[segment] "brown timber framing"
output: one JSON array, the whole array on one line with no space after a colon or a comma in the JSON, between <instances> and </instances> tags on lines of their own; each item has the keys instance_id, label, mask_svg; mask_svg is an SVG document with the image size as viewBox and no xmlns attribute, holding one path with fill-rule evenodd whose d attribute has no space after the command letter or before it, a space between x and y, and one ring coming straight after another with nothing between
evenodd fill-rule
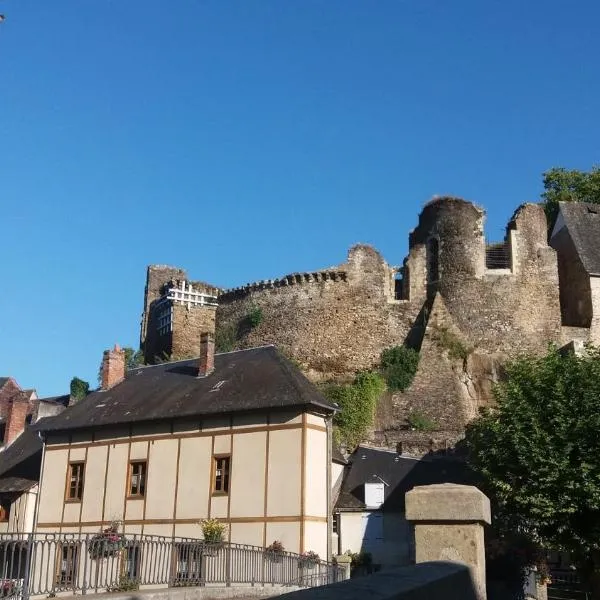
<instances>
[{"instance_id":1,"label":"brown timber framing","mask_svg":"<svg viewBox=\"0 0 600 600\"><path fill-rule=\"evenodd\" d=\"M307 417L306 412L302 413L301 438L301 486L300 484L301 501L300 516L301 514L300 529L300 553L305 552L305 532L306 482L306 455L307 433Z\"/></svg>"},{"instance_id":2,"label":"brown timber framing","mask_svg":"<svg viewBox=\"0 0 600 600\"><path fill-rule=\"evenodd\" d=\"M178 439L177 456L176 461L175 484L174 500L173 509L173 518L172 537L175 537L175 526L177 506L178 495L179 479L180 463L181 447L181 439Z\"/></svg>"},{"instance_id":3,"label":"brown timber framing","mask_svg":"<svg viewBox=\"0 0 600 600\"><path fill-rule=\"evenodd\" d=\"M270 415L267 415L267 425L265 449L265 457L264 480L264 502L263 515L266 520L268 512L268 475L270 440L270 434L269 430L270 420ZM267 524L265 519L263 530L263 547L267 547Z\"/></svg>"},{"instance_id":4,"label":"brown timber framing","mask_svg":"<svg viewBox=\"0 0 600 600\"><path fill-rule=\"evenodd\" d=\"M142 534L146 525L172 525L172 535L175 535L177 524L198 524L198 519L177 519L177 495L180 478L181 441L188 438L211 437L211 462L214 463L215 440L218 435L230 435L230 455L233 455L234 436L258 432L265 433L265 461L263 515L259 517L231 517L231 497L228 493L227 516L218 520L230 523L263 523L263 545L267 543L267 523L299 522L300 532L300 552L304 551L305 541L305 522L326 522L327 518L306 515L306 467L307 433L308 429L326 433L328 428L308 422L307 412L300 413L301 422L287 423L274 423L269 412L266 416L266 425L254 426L235 426L231 416L229 427L206 430L164 434L135 436L130 423L127 437L100 439L93 435L94 442L73 442L73 434L68 434L69 443L54 444L46 443L45 451L67 450L67 472L65 478L65 491L67 487L71 452L80 448L85 450L85 458L81 462L87 466L88 448L92 446L106 446L103 495L101 521L81 521L83 498L81 502L79 522L65 522L65 502L63 503L60 523L38 523L36 527L58 529L76 527L81 531L83 527L104 526L109 524L106 513L106 502L108 479L108 470L112 449L121 444L128 444L126 476L123 503L123 525L140 525ZM143 499L143 519L127 519L127 508L132 447L133 443L146 442L146 472L148 477L149 472L150 446L153 441L176 439L178 443L176 459L175 492L171 519L146 519L146 494ZM268 516L268 500L270 431L301 430L300 512L299 516ZM214 464L211 464L207 509L207 517L211 518L214 477ZM233 458L229 466L233 470Z\"/></svg>"},{"instance_id":5,"label":"brown timber framing","mask_svg":"<svg viewBox=\"0 0 600 600\"><path fill-rule=\"evenodd\" d=\"M224 517L216 520L226 523L286 523L316 522L323 523L327 522L327 517L307 515L303 517L299 515L291 516L258 517L233 517L228 520ZM198 517L191 519L149 519L144 521L139 519L125 519L123 525L161 525L198 524ZM110 524L110 521L86 521L80 524L84 527L98 527ZM38 524L38 529L55 529L61 524L52 522L43 522ZM67 522L62 524L63 527L79 527L80 523L76 522Z\"/></svg>"},{"instance_id":6,"label":"brown timber framing","mask_svg":"<svg viewBox=\"0 0 600 600\"><path fill-rule=\"evenodd\" d=\"M206 437L231 434L231 430L228 428L203 431L196 431L188 433L174 434L145 435L135 436L135 442L156 441L171 439L179 439L201 437ZM234 434L245 433L252 433L269 431L311 429L322 432L326 432L326 428L322 426L309 423L291 423L287 424L279 424L266 426L246 427L240 426L234 427ZM123 444L130 443L131 438L117 438L91 442L60 444L52 445L50 442L47 446L47 451L52 451L63 450L73 448L82 448L94 446ZM51 431L48 435L52 435Z\"/></svg>"}]
</instances>

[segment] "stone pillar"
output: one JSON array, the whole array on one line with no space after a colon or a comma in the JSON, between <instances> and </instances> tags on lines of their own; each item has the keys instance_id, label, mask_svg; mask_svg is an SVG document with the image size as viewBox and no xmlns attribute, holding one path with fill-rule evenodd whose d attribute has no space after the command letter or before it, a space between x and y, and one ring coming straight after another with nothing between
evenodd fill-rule
<instances>
[{"instance_id":1,"label":"stone pillar","mask_svg":"<svg viewBox=\"0 0 600 600\"><path fill-rule=\"evenodd\" d=\"M491 523L490 503L488 498L475 487L448 483L416 487L406 494L406 519L414 524L415 538L415 555L416 563L445 560L469 565L478 599L482 600L486 599L484 534L483 523Z\"/></svg>"}]
</instances>

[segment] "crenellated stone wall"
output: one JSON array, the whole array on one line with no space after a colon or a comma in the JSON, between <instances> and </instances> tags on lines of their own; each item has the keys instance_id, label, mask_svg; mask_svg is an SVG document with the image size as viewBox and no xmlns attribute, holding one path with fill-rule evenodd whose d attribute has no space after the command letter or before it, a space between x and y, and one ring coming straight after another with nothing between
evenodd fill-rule
<instances>
[{"instance_id":1,"label":"crenellated stone wall","mask_svg":"<svg viewBox=\"0 0 600 600\"><path fill-rule=\"evenodd\" d=\"M424 207L415 229L410 233L408 254L400 268L388 265L378 250L366 245L352 246L344 263L331 268L287 275L275 280L265 280L223 291L206 284L190 282L203 293L218 295L218 308L203 306L174 306L171 334L158 337L153 306L159 305L166 286L187 278L183 270L163 266L149 267L141 339L148 361L164 352L180 357L197 355L201 330L216 327L217 339L227 332L237 349L275 343L316 382L330 380L344 381L352 378L356 371L376 367L383 349L403 343L420 350L420 363L412 386L402 394L388 395L378 411L373 439L388 446L404 442L413 449L421 438L424 452L454 444L480 407L492 401L491 390L507 358L522 352L542 352L550 342L561 343L566 334L561 322L556 251L548 246L546 218L540 205L525 204L516 211L507 226L504 243L493 246L507 252L506 264L492 264L489 259L484 230L484 210L459 198L435 198ZM435 431L423 435L407 427L407 417L416 411L435 421ZM262 318L252 324L250 316L258 312ZM448 347L449 341L463 349L459 352Z\"/></svg>"}]
</instances>

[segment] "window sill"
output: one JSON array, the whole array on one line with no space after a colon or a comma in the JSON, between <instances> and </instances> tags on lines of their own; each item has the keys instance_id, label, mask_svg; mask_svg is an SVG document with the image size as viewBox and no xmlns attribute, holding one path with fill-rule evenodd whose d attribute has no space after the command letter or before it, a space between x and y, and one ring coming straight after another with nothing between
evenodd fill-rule
<instances>
[{"instance_id":1,"label":"window sill","mask_svg":"<svg viewBox=\"0 0 600 600\"><path fill-rule=\"evenodd\" d=\"M223 492L216 491L212 492L212 494L213 497L225 497L229 495L228 492Z\"/></svg>"},{"instance_id":2,"label":"window sill","mask_svg":"<svg viewBox=\"0 0 600 600\"><path fill-rule=\"evenodd\" d=\"M128 495L127 497L126 495L126 500L144 500L145 496L141 495Z\"/></svg>"},{"instance_id":3,"label":"window sill","mask_svg":"<svg viewBox=\"0 0 600 600\"><path fill-rule=\"evenodd\" d=\"M67 499L69 498L65 499L65 503L69 503L72 504L81 503L81 499Z\"/></svg>"}]
</instances>

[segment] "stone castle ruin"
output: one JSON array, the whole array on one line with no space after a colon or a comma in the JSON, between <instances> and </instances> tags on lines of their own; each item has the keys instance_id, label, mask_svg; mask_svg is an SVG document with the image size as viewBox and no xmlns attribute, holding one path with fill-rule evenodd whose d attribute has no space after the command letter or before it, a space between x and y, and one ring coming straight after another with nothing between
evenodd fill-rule
<instances>
[{"instance_id":1,"label":"stone castle ruin","mask_svg":"<svg viewBox=\"0 0 600 600\"><path fill-rule=\"evenodd\" d=\"M491 386L498 378L505 360L523 352L543 353L550 342L561 345L571 340L572 329L562 325L561 308L570 291L560 287L557 253L549 244L546 216L541 205L525 204L517 209L507 226L504 243L486 245L484 233L484 211L470 202L455 198L435 198L425 206L409 239L409 252L401 267L389 266L379 252L370 246L356 245L349 250L347 261L337 267L261 281L225 291L201 282L190 281L182 269L154 265L148 268L141 331L141 344L147 363L167 355L177 359L198 354L200 332L214 329L218 340L226 339L233 349L274 343L288 356L298 362L312 381L349 380L356 371L376 367L384 349L401 344L417 349L420 354L418 370L410 387L402 393L388 394L380 401L372 440L380 445L395 446L400 443L405 451L421 452L453 446L480 407L491 401ZM407 416L416 410L436 424L432 431L412 431L407 425ZM595 342L591 329L577 328L578 336Z\"/></svg>"}]
</instances>

